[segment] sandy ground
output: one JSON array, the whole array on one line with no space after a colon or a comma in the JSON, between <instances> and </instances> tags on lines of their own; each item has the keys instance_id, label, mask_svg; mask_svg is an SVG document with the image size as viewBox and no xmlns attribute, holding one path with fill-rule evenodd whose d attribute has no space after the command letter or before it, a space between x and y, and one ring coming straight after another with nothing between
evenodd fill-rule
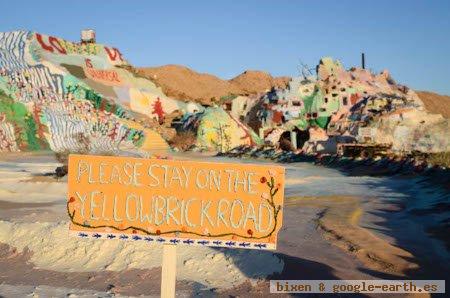
<instances>
[{"instance_id":1,"label":"sandy ground","mask_svg":"<svg viewBox=\"0 0 450 298\"><path fill-rule=\"evenodd\" d=\"M215 296L268 296L268 279L411 279L445 279L450 273L448 252L444 244L427 233L425 224L434 220L435 213L410 211L425 210L423 200L448 199L448 192L414 179L347 176L337 170L321 167L306 163L286 164L286 193L284 225L280 233L277 251L232 250L200 247L179 247L177 262L177 294L182 298L196 295ZM47 175L59 164L48 154L2 155L0 166L0 269L0 297L22 297L35 294L40 297L64 297L159 296L161 246L141 244L120 241L84 240L69 237L65 210L65 196L67 183ZM228 161L233 160L196 154L174 156L175 158L202 159ZM254 159L240 162L255 163Z\"/></svg>"}]
</instances>

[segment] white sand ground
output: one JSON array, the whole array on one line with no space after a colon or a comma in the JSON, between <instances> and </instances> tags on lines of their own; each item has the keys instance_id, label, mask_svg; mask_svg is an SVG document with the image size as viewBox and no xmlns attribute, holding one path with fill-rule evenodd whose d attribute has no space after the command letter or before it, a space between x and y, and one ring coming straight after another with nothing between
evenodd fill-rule
<instances>
[{"instance_id":1,"label":"white sand ground","mask_svg":"<svg viewBox=\"0 0 450 298\"><path fill-rule=\"evenodd\" d=\"M97 297L106 298L115 297L117 298L124 297L126 296L118 295L112 293L95 291L91 290L75 289L57 287L43 286L21 286L4 284L0 284L0 293L5 297L31 297L35 298L44 297L56 297L79 298L86 298ZM155 295L153 296L140 296L141 298L148 297L160 297Z\"/></svg>"}]
</instances>

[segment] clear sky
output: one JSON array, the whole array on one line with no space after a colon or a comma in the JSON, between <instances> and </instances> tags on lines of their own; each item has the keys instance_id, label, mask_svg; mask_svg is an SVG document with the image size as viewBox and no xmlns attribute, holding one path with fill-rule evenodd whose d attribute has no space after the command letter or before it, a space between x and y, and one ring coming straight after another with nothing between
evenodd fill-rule
<instances>
[{"instance_id":1,"label":"clear sky","mask_svg":"<svg viewBox=\"0 0 450 298\"><path fill-rule=\"evenodd\" d=\"M450 95L450 1L424 0L330 1L271 0L205 1L188 0L184 1L148 0L106 1L46 1L0 0L0 31L23 29L32 30L74 41L79 40L80 29L91 28L96 29L98 42L118 47L130 62L138 66L154 66L168 64L182 64L201 72L206 72L228 79L247 69L263 70L275 75L298 75L300 61L314 67L322 56L332 56L339 59L348 67L360 65L360 52L366 52L366 66L377 72L388 68L396 80L416 89L433 91Z\"/></svg>"}]
</instances>

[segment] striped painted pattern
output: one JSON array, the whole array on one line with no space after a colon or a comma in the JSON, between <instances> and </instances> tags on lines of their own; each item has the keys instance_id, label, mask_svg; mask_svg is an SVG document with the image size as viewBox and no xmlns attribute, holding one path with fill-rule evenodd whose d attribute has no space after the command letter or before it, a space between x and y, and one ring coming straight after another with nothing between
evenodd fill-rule
<instances>
[{"instance_id":1,"label":"striped painted pattern","mask_svg":"<svg viewBox=\"0 0 450 298\"><path fill-rule=\"evenodd\" d=\"M19 151L16 141L14 133L14 128L12 124L4 122L0 122L0 152L3 151Z\"/></svg>"}]
</instances>

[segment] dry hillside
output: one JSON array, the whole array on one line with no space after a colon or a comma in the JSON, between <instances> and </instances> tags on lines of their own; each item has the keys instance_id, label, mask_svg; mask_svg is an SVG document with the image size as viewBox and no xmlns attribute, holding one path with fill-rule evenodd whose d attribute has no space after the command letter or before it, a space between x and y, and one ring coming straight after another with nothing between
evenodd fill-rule
<instances>
[{"instance_id":1,"label":"dry hillside","mask_svg":"<svg viewBox=\"0 0 450 298\"><path fill-rule=\"evenodd\" d=\"M429 112L434 113L442 114L445 118L450 118L450 96L445 95L441 95L436 93L425 91L416 91L417 94L423 102L425 106L425 107Z\"/></svg>"},{"instance_id":2,"label":"dry hillside","mask_svg":"<svg viewBox=\"0 0 450 298\"><path fill-rule=\"evenodd\" d=\"M233 94L236 95L241 95L264 92L274 87L286 87L289 80L289 77L281 77L273 78L269 73L258 71L246 71L238 76L230 80L223 80L213 75L202 73L198 73L186 67L178 65L167 65L158 67L139 68L139 72L159 85L168 96L184 100L192 100L206 104L210 104L213 99L218 100L222 97Z\"/></svg>"},{"instance_id":3,"label":"dry hillside","mask_svg":"<svg viewBox=\"0 0 450 298\"><path fill-rule=\"evenodd\" d=\"M289 77L277 77L273 78L270 74L263 72L259 71L255 71L249 70L228 81L230 83L236 86L245 94L250 94L265 91L274 87L278 87L285 88L287 85L290 79Z\"/></svg>"}]
</instances>

